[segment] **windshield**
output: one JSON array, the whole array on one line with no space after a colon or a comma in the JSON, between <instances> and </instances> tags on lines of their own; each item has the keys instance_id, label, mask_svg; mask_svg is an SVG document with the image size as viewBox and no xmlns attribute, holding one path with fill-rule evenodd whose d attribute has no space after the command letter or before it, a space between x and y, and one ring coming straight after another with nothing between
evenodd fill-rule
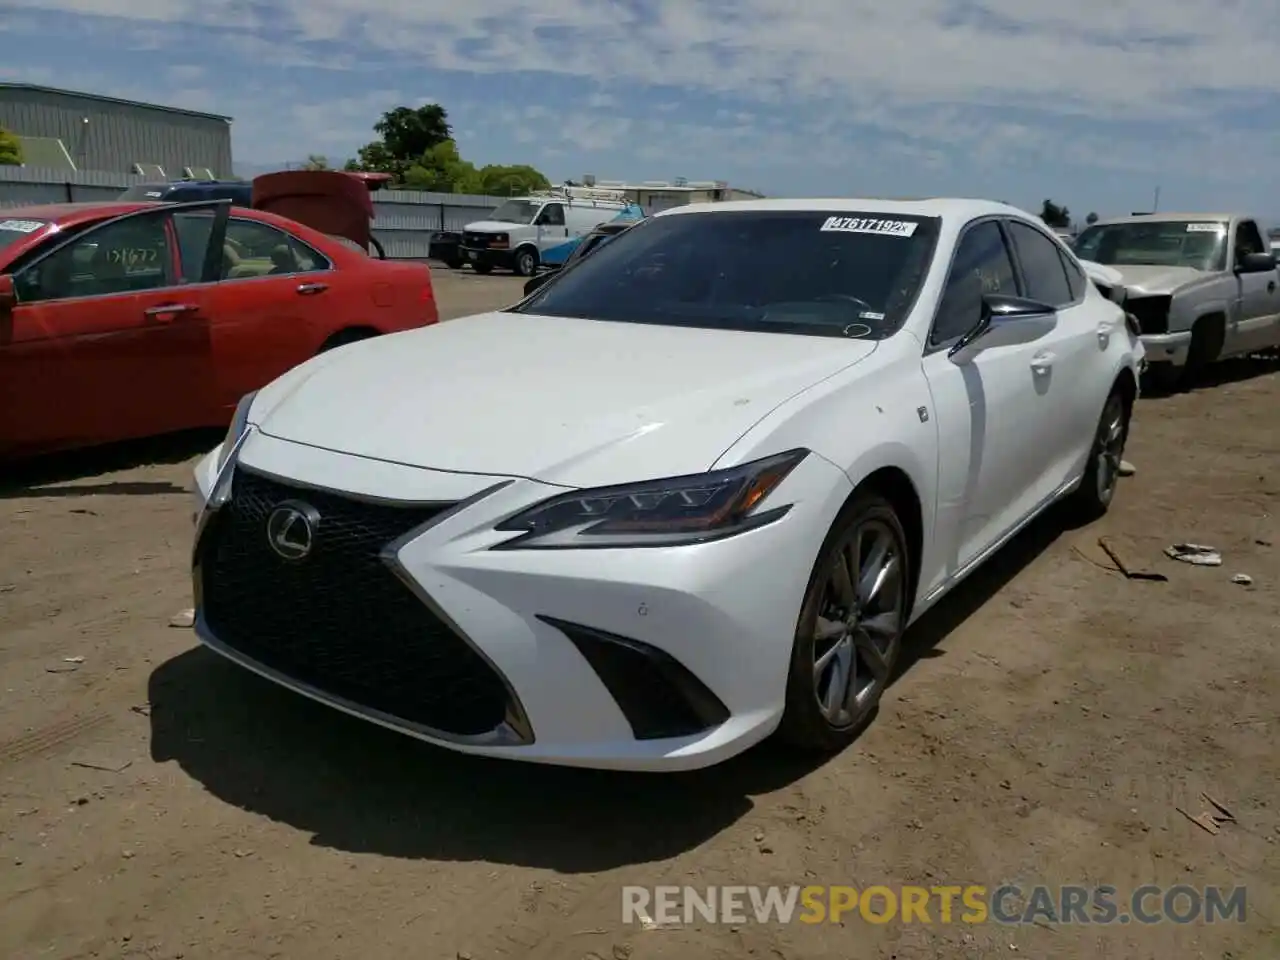
<instances>
[{"instance_id":1,"label":"windshield","mask_svg":"<svg viewBox=\"0 0 1280 960\"><path fill-rule=\"evenodd\" d=\"M1092 226L1080 234L1073 248L1078 257L1106 265L1143 265L1188 267L1200 270L1220 270L1225 268L1227 223L1218 221L1145 221Z\"/></svg>"},{"instance_id":2,"label":"windshield","mask_svg":"<svg viewBox=\"0 0 1280 960\"><path fill-rule=\"evenodd\" d=\"M659 216L632 227L601 246L513 310L523 313L609 321L845 337L883 338L896 332L910 309L933 252L939 219L848 212L835 217L820 211L734 211Z\"/></svg>"},{"instance_id":3,"label":"windshield","mask_svg":"<svg viewBox=\"0 0 1280 960\"><path fill-rule=\"evenodd\" d=\"M4 250L11 245L36 232L48 224L48 220L34 219L5 219L0 215L0 250Z\"/></svg>"},{"instance_id":4,"label":"windshield","mask_svg":"<svg viewBox=\"0 0 1280 960\"><path fill-rule=\"evenodd\" d=\"M493 221L523 224L531 224L541 204L527 200L510 200L497 207L488 218Z\"/></svg>"}]
</instances>

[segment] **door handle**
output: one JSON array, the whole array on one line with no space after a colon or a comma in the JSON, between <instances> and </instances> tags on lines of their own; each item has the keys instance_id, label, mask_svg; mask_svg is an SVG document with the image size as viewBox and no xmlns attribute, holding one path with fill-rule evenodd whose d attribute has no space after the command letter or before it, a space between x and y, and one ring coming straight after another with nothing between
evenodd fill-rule
<instances>
[{"instance_id":1,"label":"door handle","mask_svg":"<svg viewBox=\"0 0 1280 960\"><path fill-rule=\"evenodd\" d=\"M1033 356L1031 363L1032 370L1037 373L1046 373L1051 369L1056 358L1052 352L1048 351L1041 351Z\"/></svg>"},{"instance_id":2,"label":"door handle","mask_svg":"<svg viewBox=\"0 0 1280 960\"><path fill-rule=\"evenodd\" d=\"M323 292L328 289L328 285L324 283L304 283L297 286L296 292L301 295L312 295Z\"/></svg>"},{"instance_id":3,"label":"door handle","mask_svg":"<svg viewBox=\"0 0 1280 960\"><path fill-rule=\"evenodd\" d=\"M1267 288L1268 292L1275 292L1277 285L1275 281L1269 281Z\"/></svg>"},{"instance_id":4,"label":"door handle","mask_svg":"<svg viewBox=\"0 0 1280 960\"><path fill-rule=\"evenodd\" d=\"M146 317L164 320L169 320L177 315L193 313L199 309L197 304L176 303L159 305L147 308L143 311Z\"/></svg>"}]
</instances>

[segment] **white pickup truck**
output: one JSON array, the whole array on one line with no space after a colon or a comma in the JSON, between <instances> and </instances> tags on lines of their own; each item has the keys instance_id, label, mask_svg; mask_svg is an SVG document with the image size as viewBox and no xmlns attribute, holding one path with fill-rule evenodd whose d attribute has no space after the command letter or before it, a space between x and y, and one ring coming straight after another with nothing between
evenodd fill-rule
<instances>
[{"instance_id":1,"label":"white pickup truck","mask_svg":"<svg viewBox=\"0 0 1280 960\"><path fill-rule=\"evenodd\" d=\"M1280 347L1280 277L1276 256L1255 219L1223 213L1137 215L1100 221L1083 230L1073 246L1079 259L1105 265L1118 273L1123 290L1114 296L1138 322L1152 375L1170 386L1189 387L1207 364L1219 359Z\"/></svg>"}]
</instances>

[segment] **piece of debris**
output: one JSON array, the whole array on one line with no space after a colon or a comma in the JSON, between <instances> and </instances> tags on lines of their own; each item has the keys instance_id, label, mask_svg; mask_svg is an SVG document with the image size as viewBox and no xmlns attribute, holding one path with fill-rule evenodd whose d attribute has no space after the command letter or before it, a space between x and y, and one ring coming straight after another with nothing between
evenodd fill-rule
<instances>
[{"instance_id":1,"label":"piece of debris","mask_svg":"<svg viewBox=\"0 0 1280 960\"><path fill-rule=\"evenodd\" d=\"M1210 566L1220 566L1222 562L1221 554L1217 549L1204 545L1189 543L1177 543L1166 548L1165 552L1170 558L1195 565Z\"/></svg>"},{"instance_id":2,"label":"piece of debris","mask_svg":"<svg viewBox=\"0 0 1280 960\"><path fill-rule=\"evenodd\" d=\"M0 584L0 593L9 593L15 591L17 588L16 584Z\"/></svg>"},{"instance_id":3,"label":"piece of debris","mask_svg":"<svg viewBox=\"0 0 1280 960\"><path fill-rule=\"evenodd\" d=\"M1136 472L1136 468L1131 462L1122 459L1118 466L1118 476L1123 477L1132 477Z\"/></svg>"},{"instance_id":4,"label":"piece of debris","mask_svg":"<svg viewBox=\"0 0 1280 960\"><path fill-rule=\"evenodd\" d=\"M1218 801L1203 792L1200 798L1214 809L1204 811L1194 816L1181 807L1174 808L1190 821L1212 835L1218 835L1223 824L1238 822L1233 813Z\"/></svg>"},{"instance_id":5,"label":"piece of debris","mask_svg":"<svg viewBox=\"0 0 1280 960\"><path fill-rule=\"evenodd\" d=\"M1244 586L1249 586L1253 584L1253 578L1246 574L1241 573L1231 576L1231 583Z\"/></svg>"},{"instance_id":6,"label":"piece of debris","mask_svg":"<svg viewBox=\"0 0 1280 960\"><path fill-rule=\"evenodd\" d=\"M1126 562L1121 556L1111 539L1105 536L1098 538L1098 545L1107 555L1115 565L1117 570L1127 579L1163 582L1168 579L1165 575L1152 571L1141 569Z\"/></svg>"},{"instance_id":7,"label":"piece of debris","mask_svg":"<svg viewBox=\"0 0 1280 960\"><path fill-rule=\"evenodd\" d=\"M64 657L62 662L69 664L83 664L85 660L84 656L73 656L71 657Z\"/></svg>"},{"instance_id":8,"label":"piece of debris","mask_svg":"<svg viewBox=\"0 0 1280 960\"><path fill-rule=\"evenodd\" d=\"M189 628L194 625L195 613L194 609L185 609L174 615L169 621L169 626L176 628Z\"/></svg>"},{"instance_id":9,"label":"piece of debris","mask_svg":"<svg viewBox=\"0 0 1280 960\"><path fill-rule=\"evenodd\" d=\"M46 672L58 674L69 673L76 672L79 668L79 664L65 662L57 665L46 667Z\"/></svg>"},{"instance_id":10,"label":"piece of debris","mask_svg":"<svg viewBox=\"0 0 1280 960\"><path fill-rule=\"evenodd\" d=\"M85 508L74 508L70 510L70 514L93 516L98 516L97 512L93 510Z\"/></svg>"},{"instance_id":11,"label":"piece of debris","mask_svg":"<svg viewBox=\"0 0 1280 960\"><path fill-rule=\"evenodd\" d=\"M132 706L131 711L147 717L151 716L151 705L150 702Z\"/></svg>"},{"instance_id":12,"label":"piece of debris","mask_svg":"<svg viewBox=\"0 0 1280 960\"><path fill-rule=\"evenodd\" d=\"M121 772L131 766L133 761L129 759L124 760L109 758L102 759L86 758L71 761L71 765L84 768L116 773Z\"/></svg>"}]
</instances>

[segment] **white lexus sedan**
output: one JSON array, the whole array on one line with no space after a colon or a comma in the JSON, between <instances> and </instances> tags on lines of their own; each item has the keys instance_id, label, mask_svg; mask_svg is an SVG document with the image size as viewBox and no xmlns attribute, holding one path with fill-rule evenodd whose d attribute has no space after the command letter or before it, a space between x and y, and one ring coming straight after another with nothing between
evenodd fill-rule
<instances>
[{"instance_id":1,"label":"white lexus sedan","mask_svg":"<svg viewBox=\"0 0 1280 960\"><path fill-rule=\"evenodd\" d=\"M709 767L776 732L798 748L837 751L870 719L894 671L906 627L1055 500L1096 516L1112 501L1143 350L1120 307L1097 291L1072 253L1037 219L1002 203L937 200L767 200L674 208L637 225L508 309L326 351L243 400L224 443L199 464L194 579L198 637L216 652L284 686L350 713L458 751L545 763L638 770Z\"/></svg>"}]
</instances>

